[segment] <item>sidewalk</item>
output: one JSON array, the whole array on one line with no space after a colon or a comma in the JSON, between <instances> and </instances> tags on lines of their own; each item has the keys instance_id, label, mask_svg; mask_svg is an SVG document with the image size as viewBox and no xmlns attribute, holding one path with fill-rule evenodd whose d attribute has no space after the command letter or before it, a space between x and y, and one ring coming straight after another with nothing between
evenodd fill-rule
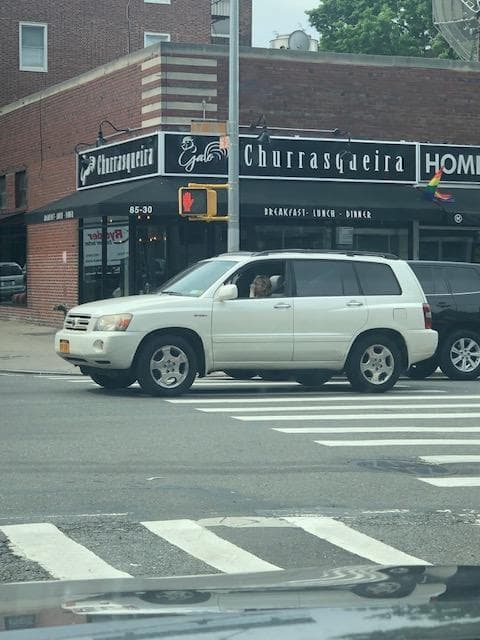
<instances>
[{"instance_id":1,"label":"sidewalk","mask_svg":"<svg viewBox=\"0 0 480 640\"><path fill-rule=\"evenodd\" d=\"M79 369L63 360L54 353L54 337L56 328L29 323L2 319L0 323L0 372L16 372L64 374L80 374Z\"/></svg>"}]
</instances>

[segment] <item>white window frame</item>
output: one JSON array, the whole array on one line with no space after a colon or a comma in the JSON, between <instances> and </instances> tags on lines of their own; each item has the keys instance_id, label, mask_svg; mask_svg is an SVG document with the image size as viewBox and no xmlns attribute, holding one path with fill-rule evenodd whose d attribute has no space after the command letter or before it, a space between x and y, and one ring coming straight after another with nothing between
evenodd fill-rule
<instances>
[{"instance_id":1,"label":"white window frame","mask_svg":"<svg viewBox=\"0 0 480 640\"><path fill-rule=\"evenodd\" d=\"M146 40L148 36L160 36L165 37L164 41L169 42L171 41L171 35L170 33L162 32L155 32L145 31L144 34L144 48L148 46L152 46L153 45L148 45L146 44Z\"/></svg>"},{"instance_id":2,"label":"white window frame","mask_svg":"<svg viewBox=\"0 0 480 640\"><path fill-rule=\"evenodd\" d=\"M171 0L144 0L145 3L158 4L166 4L170 5L171 4Z\"/></svg>"},{"instance_id":3,"label":"white window frame","mask_svg":"<svg viewBox=\"0 0 480 640\"><path fill-rule=\"evenodd\" d=\"M48 23L24 22L19 22L19 67L20 71L40 72L43 73L48 72ZM22 45L22 26L30 26L43 28L43 38L44 48L43 63L42 67L30 67L23 64Z\"/></svg>"}]
</instances>

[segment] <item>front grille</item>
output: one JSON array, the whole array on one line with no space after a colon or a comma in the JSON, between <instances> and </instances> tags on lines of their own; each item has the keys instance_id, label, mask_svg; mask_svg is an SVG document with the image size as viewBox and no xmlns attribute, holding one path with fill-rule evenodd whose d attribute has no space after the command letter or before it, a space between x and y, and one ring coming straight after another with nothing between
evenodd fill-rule
<instances>
[{"instance_id":1,"label":"front grille","mask_svg":"<svg viewBox=\"0 0 480 640\"><path fill-rule=\"evenodd\" d=\"M90 315L68 314L65 320L64 329L76 331L87 331L91 317Z\"/></svg>"}]
</instances>

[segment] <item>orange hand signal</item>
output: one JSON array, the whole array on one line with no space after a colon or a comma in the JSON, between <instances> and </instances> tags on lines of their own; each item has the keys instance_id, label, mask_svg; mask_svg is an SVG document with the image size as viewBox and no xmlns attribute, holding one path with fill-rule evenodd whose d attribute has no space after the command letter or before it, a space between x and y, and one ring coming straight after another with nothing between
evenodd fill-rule
<instances>
[{"instance_id":1,"label":"orange hand signal","mask_svg":"<svg viewBox=\"0 0 480 640\"><path fill-rule=\"evenodd\" d=\"M191 191L185 191L182 195L182 206L183 212L188 213L190 213L192 209L195 199L194 199Z\"/></svg>"}]
</instances>

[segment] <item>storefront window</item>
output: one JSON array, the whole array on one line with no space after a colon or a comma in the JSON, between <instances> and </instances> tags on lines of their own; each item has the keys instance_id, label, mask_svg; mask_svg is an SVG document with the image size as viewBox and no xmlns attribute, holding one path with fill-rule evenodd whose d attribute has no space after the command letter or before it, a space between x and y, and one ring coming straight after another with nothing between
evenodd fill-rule
<instances>
[{"instance_id":1,"label":"storefront window","mask_svg":"<svg viewBox=\"0 0 480 640\"><path fill-rule=\"evenodd\" d=\"M245 225L242 231L242 250L259 251L290 248L300 249L325 250L332 249L332 230L331 226L299 226L291 224L256 224L252 225Z\"/></svg>"},{"instance_id":2,"label":"storefront window","mask_svg":"<svg viewBox=\"0 0 480 640\"><path fill-rule=\"evenodd\" d=\"M102 217L84 221L81 233L82 258L81 281L81 302L85 302L112 297L118 297L129 294L129 218Z\"/></svg>"},{"instance_id":3,"label":"storefront window","mask_svg":"<svg viewBox=\"0 0 480 640\"><path fill-rule=\"evenodd\" d=\"M480 231L472 229L444 228L436 228L420 227L419 258L422 260L438 260L464 262L480 262Z\"/></svg>"},{"instance_id":4,"label":"storefront window","mask_svg":"<svg viewBox=\"0 0 480 640\"><path fill-rule=\"evenodd\" d=\"M336 232L336 245L337 249L351 249L359 251L364 251L386 253L391 253L403 259L408 259L408 230L405 228L388 228L376 227L372 228L350 227L337 227Z\"/></svg>"},{"instance_id":5,"label":"storefront window","mask_svg":"<svg viewBox=\"0 0 480 640\"><path fill-rule=\"evenodd\" d=\"M137 227L136 244L136 262L135 285L135 293L142 294L150 293L156 290L168 279L167 262L167 241L168 239L167 228L164 224L141 224Z\"/></svg>"},{"instance_id":6,"label":"storefront window","mask_svg":"<svg viewBox=\"0 0 480 640\"><path fill-rule=\"evenodd\" d=\"M19 225L4 223L0 226L0 304L4 305L19 306L25 306L27 302L26 246L26 230L25 225Z\"/></svg>"}]
</instances>

